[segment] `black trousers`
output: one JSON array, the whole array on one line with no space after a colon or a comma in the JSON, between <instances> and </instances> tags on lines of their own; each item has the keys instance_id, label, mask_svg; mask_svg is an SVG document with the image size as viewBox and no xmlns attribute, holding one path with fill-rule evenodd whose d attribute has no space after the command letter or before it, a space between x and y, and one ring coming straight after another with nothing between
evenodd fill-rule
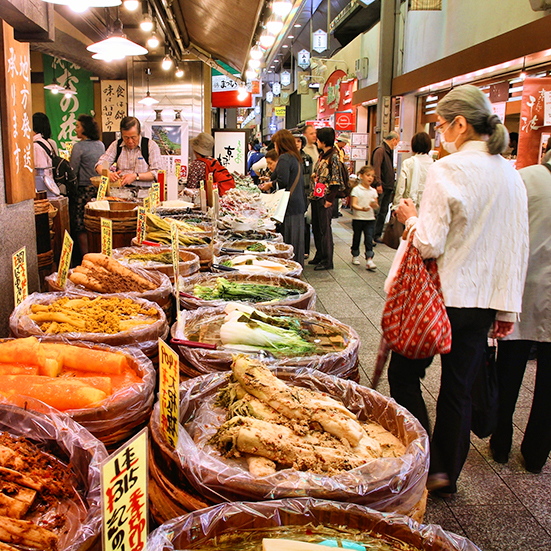
<instances>
[{"instance_id":1,"label":"black trousers","mask_svg":"<svg viewBox=\"0 0 551 551\"><path fill-rule=\"evenodd\" d=\"M360 246L362 234L364 235L365 259L373 258L374 254L373 249L373 235L375 223L375 220L352 219L353 237L351 249L351 253L354 258L360 255Z\"/></svg>"},{"instance_id":2,"label":"black trousers","mask_svg":"<svg viewBox=\"0 0 551 551\"><path fill-rule=\"evenodd\" d=\"M311 201L312 223L312 229L316 251L314 259L329 267L333 268L333 238L331 225L332 215L332 208L325 208L325 198Z\"/></svg>"},{"instance_id":3,"label":"black trousers","mask_svg":"<svg viewBox=\"0 0 551 551\"><path fill-rule=\"evenodd\" d=\"M495 317L495 310L472 308L447 308L452 330L452 347L450 353L441 356L442 370L440 391L438 396L436 421L431 441L431 452L430 473L446 473L450 480L450 491L454 493L457 489L456 483L466 459L470 444L471 410L471 392L474 381L482 364L488 333ZM420 379L424 377L426 368L431 364L432 358L420 360L410 360L393 352L388 371L391 396L418 418L425 429L429 432L429 424L427 412L421 389Z\"/></svg>"},{"instance_id":4,"label":"black trousers","mask_svg":"<svg viewBox=\"0 0 551 551\"><path fill-rule=\"evenodd\" d=\"M383 192L379 196L379 211L377 215L374 233L374 238L380 238L383 232L384 224L388 211L394 190L394 188L383 188Z\"/></svg>"},{"instance_id":5,"label":"black trousers","mask_svg":"<svg viewBox=\"0 0 551 551\"><path fill-rule=\"evenodd\" d=\"M497 366L499 385L499 398L498 425L491 438L491 447L499 453L508 454L511 449L513 434L513 416L515 408L533 341L519 340L499 341L498 347ZM551 342L537 342L537 368L535 388L530 415L521 446L521 451L526 463L529 467L537 470L541 469L546 462L551 449Z\"/></svg>"}]
</instances>

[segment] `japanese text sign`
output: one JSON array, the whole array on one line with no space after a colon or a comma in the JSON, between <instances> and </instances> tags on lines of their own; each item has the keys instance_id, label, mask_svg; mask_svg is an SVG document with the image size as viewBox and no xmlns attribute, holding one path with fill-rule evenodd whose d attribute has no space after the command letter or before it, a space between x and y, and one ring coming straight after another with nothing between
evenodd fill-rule
<instances>
[{"instance_id":1,"label":"japanese text sign","mask_svg":"<svg viewBox=\"0 0 551 551\"><path fill-rule=\"evenodd\" d=\"M242 174L246 174L246 155L247 133L244 131L214 131L214 137L215 141L214 156L230 173L235 172Z\"/></svg>"},{"instance_id":2,"label":"japanese text sign","mask_svg":"<svg viewBox=\"0 0 551 551\"><path fill-rule=\"evenodd\" d=\"M102 131L107 132L119 131L121 119L125 117L127 113L127 84L125 80L101 80L101 87Z\"/></svg>"},{"instance_id":3,"label":"japanese text sign","mask_svg":"<svg viewBox=\"0 0 551 551\"><path fill-rule=\"evenodd\" d=\"M140 246L145 238L146 226L146 212L144 207L138 207L137 228L137 241Z\"/></svg>"},{"instance_id":4,"label":"japanese text sign","mask_svg":"<svg viewBox=\"0 0 551 551\"><path fill-rule=\"evenodd\" d=\"M175 222L171 222L171 242L172 258L174 274L174 290L176 298L176 307L177 321L180 322L180 306L179 283L179 264L180 260L179 247L179 232L178 227Z\"/></svg>"},{"instance_id":5,"label":"japanese text sign","mask_svg":"<svg viewBox=\"0 0 551 551\"><path fill-rule=\"evenodd\" d=\"M160 414L160 423L161 431L169 444L175 448L178 441L179 409L179 356L165 343L159 338L159 372L160 382L159 386Z\"/></svg>"},{"instance_id":6,"label":"japanese text sign","mask_svg":"<svg viewBox=\"0 0 551 551\"><path fill-rule=\"evenodd\" d=\"M143 199L144 207L146 213L151 213L151 198L148 196Z\"/></svg>"},{"instance_id":7,"label":"japanese text sign","mask_svg":"<svg viewBox=\"0 0 551 551\"><path fill-rule=\"evenodd\" d=\"M70 266L73 248L73 240L70 236L66 229L65 229L63 244L61 253L60 257L58 275L57 282L57 286L61 288L65 288L68 273Z\"/></svg>"},{"instance_id":8,"label":"japanese text sign","mask_svg":"<svg viewBox=\"0 0 551 551\"><path fill-rule=\"evenodd\" d=\"M101 470L103 532L103 551L141 551L145 549L147 537L148 499L147 478L148 474L147 461L148 446L147 439L147 427L135 437L109 457L102 465Z\"/></svg>"},{"instance_id":9,"label":"japanese text sign","mask_svg":"<svg viewBox=\"0 0 551 551\"><path fill-rule=\"evenodd\" d=\"M19 305L28 295L28 283L27 270L26 247L25 246L12 255L12 259L14 294L14 298L15 306Z\"/></svg>"},{"instance_id":10,"label":"japanese text sign","mask_svg":"<svg viewBox=\"0 0 551 551\"><path fill-rule=\"evenodd\" d=\"M101 251L103 255L111 256L112 252L112 220L105 218L101 218Z\"/></svg>"},{"instance_id":11,"label":"japanese text sign","mask_svg":"<svg viewBox=\"0 0 551 551\"><path fill-rule=\"evenodd\" d=\"M108 176L101 176L100 184L98 188L97 197L96 197L98 201L104 199L107 194L108 184L109 184L109 180Z\"/></svg>"},{"instance_id":12,"label":"japanese text sign","mask_svg":"<svg viewBox=\"0 0 551 551\"><path fill-rule=\"evenodd\" d=\"M154 182L151 187L153 203L155 208L157 208L160 204L160 185L158 182Z\"/></svg>"},{"instance_id":13,"label":"japanese text sign","mask_svg":"<svg viewBox=\"0 0 551 551\"><path fill-rule=\"evenodd\" d=\"M6 190L6 201L11 204L34 198L35 194L34 167L32 129L32 118L30 64L29 44L15 41L13 28L3 21L0 21L0 47L2 51L0 57L0 71L4 76L0 99L2 127L2 140L4 160L4 179Z\"/></svg>"}]
</instances>

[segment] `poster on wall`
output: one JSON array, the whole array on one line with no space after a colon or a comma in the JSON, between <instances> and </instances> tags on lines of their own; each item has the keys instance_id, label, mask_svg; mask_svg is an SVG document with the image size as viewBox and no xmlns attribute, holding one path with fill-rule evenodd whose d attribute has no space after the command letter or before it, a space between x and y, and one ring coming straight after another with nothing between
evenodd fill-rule
<instances>
[{"instance_id":1,"label":"poster on wall","mask_svg":"<svg viewBox=\"0 0 551 551\"><path fill-rule=\"evenodd\" d=\"M246 174L247 132L238 130L220 131L214 130L214 137L215 142L214 151L214 155L223 166L230 172L236 172L239 174Z\"/></svg>"},{"instance_id":2,"label":"poster on wall","mask_svg":"<svg viewBox=\"0 0 551 551\"><path fill-rule=\"evenodd\" d=\"M112 132L119 131L120 127L120 122L127 114L127 84L125 80L101 80L101 110L102 132Z\"/></svg>"},{"instance_id":3,"label":"poster on wall","mask_svg":"<svg viewBox=\"0 0 551 551\"><path fill-rule=\"evenodd\" d=\"M538 164L540 157L540 146L542 133L551 133L551 126L546 126L545 121L545 102L546 92L551 91L551 78L526 78L524 81L521 108L518 150L516 165L517 169L536 164Z\"/></svg>"},{"instance_id":4,"label":"poster on wall","mask_svg":"<svg viewBox=\"0 0 551 551\"><path fill-rule=\"evenodd\" d=\"M49 118L52 131L52 138L57 142L59 149L71 149L66 146L66 142L72 143L77 141L76 132L76 120L79 114L91 114L93 110L93 83L90 79L92 73L83 69L76 65L56 57L43 54L44 78L45 82L54 82L55 77L63 88L68 84L70 89L78 93L67 98L63 93L54 94L49 91L45 91L45 99L46 113Z\"/></svg>"}]
</instances>

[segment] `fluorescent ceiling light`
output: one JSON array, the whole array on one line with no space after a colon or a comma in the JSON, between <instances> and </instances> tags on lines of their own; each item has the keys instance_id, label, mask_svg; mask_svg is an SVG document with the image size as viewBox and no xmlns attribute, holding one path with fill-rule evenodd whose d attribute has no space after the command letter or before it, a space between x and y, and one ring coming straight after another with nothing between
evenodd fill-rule
<instances>
[{"instance_id":1,"label":"fluorescent ceiling light","mask_svg":"<svg viewBox=\"0 0 551 551\"><path fill-rule=\"evenodd\" d=\"M294 23L294 28L301 28L301 24L297 23L295 25Z\"/></svg>"},{"instance_id":2,"label":"fluorescent ceiling light","mask_svg":"<svg viewBox=\"0 0 551 551\"><path fill-rule=\"evenodd\" d=\"M285 44L281 46L283 47L281 48L288 48L289 46Z\"/></svg>"}]
</instances>

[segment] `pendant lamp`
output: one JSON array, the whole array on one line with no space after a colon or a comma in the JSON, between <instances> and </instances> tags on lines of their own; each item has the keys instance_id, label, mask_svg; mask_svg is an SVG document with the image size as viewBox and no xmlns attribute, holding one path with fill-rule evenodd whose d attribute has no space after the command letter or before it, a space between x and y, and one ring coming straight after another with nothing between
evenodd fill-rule
<instances>
[{"instance_id":1,"label":"pendant lamp","mask_svg":"<svg viewBox=\"0 0 551 551\"><path fill-rule=\"evenodd\" d=\"M152 97L151 97L149 89L149 77L151 73L151 71L149 67L148 67L145 72L146 73L147 91L145 97L138 101L137 103L150 107L160 102Z\"/></svg>"},{"instance_id":2,"label":"pendant lamp","mask_svg":"<svg viewBox=\"0 0 551 551\"><path fill-rule=\"evenodd\" d=\"M147 49L127 39L122 31L123 27L119 18L114 23L114 30L110 37L104 40L87 47L87 50L97 54L108 55L117 52L117 55L124 57L130 56L143 55L148 53Z\"/></svg>"},{"instance_id":3,"label":"pendant lamp","mask_svg":"<svg viewBox=\"0 0 551 551\"><path fill-rule=\"evenodd\" d=\"M44 0L45 2L55 4L69 6L74 12L81 13L85 11L89 8L102 7L113 7L121 5L121 0Z\"/></svg>"}]
</instances>

